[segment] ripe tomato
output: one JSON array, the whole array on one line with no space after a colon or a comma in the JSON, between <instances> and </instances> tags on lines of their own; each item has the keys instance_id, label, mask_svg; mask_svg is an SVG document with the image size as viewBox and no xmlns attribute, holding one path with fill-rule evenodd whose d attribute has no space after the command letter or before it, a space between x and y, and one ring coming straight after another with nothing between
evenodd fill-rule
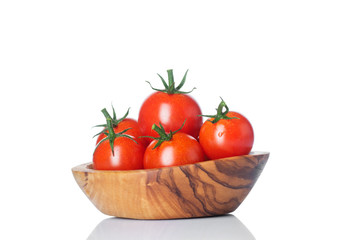
<instances>
[{"instance_id":1,"label":"ripe tomato","mask_svg":"<svg viewBox=\"0 0 360 240\"><path fill-rule=\"evenodd\" d=\"M130 129L125 133L128 135L132 136L138 143L143 144L146 148L147 142L144 138L139 138L142 134L138 122L135 120L130 118L126 118L129 112L129 109L127 112L122 118L118 119L116 119L116 114L113 107L113 115L114 115L111 119L113 124L112 125L113 128L115 133L118 133L126 129ZM106 124L102 125L97 125L101 127L105 127L98 135L98 137L96 143L97 144L103 139L107 136L104 134L109 132L106 129Z\"/></svg>"},{"instance_id":2,"label":"ripe tomato","mask_svg":"<svg viewBox=\"0 0 360 240\"><path fill-rule=\"evenodd\" d=\"M124 137L118 137L114 139L113 148L114 152L112 152L109 140L106 140L98 145L93 155L93 165L94 169L99 170L128 170L143 169L143 159L145 148L142 144L136 143L132 140L128 138Z\"/></svg>"},{"instance_id":3,"label":"ripe tomato","mask_svg":"<svg viewBox=\"0 0 360 240\"><path fill-rule=\"evenodd\" d=\"M95 149L93 156L93 165L94 169L99 170L130 170L139 169L143 168L143 156L145 149L144 145L135 141L133 137L126 134L126 132L130 129L126 129L116 133L115 132L113 127L114 123L113 121L117 117L111 118L106 109L101 110L106 118L106 125L105 129L101 132L105 136L98 143Z\"/></svg>"},{"instance_id":4,"label":"ripe tomato","mask_svg":"<svg viewBox=\"0 0 360 240\"><path fill-rule=\"evenodd\" d=\"M160 137L152 141L146 149L144 156L144 168L148 169L151 168L157 168L173 166L177 166L186 164L190 164L200 162L205 160L205 157L200 145L196 139L189 135L184 133L175 131L168 134L166 134L164 129L160 124L163 133L159 133ZM157 132L160 128L154 125L153 129L155 128Z\"/></svg>"},{"instance_id":5,"label":"ripe tomato","mask_svg":"<svg viewBox=\"0 0 360 240\"><path fill-rule=\"evenodd\" d=\"M167 132L179 129L185 119L186 123L180 131L190 135L197 139L202 123L202 119L200 107L194 99L179 90L185 82L187 71L180 85L175 88L172 70L168 70L169 83L167 84L160 75L159 75L165 87L165 90L153 89L158 91L149 96L142 105L140 110L138 120L140 128L143 134L149 136L157 137L158 135L152 128L153 124L161 123ZM148 145L151 141L147 139Z\"/></svg>"},{"instance_id":6,"label":"ripe tomato","mask_svg":"<svg viewBox=\"0 0 360 240\"><path fill-rule=\"evenodd\" d=\"M216 159L249 154L252 148L254 140L254 136L253 129L249 121L242 115L240 113L228 111L229 110L223 99L218 108L218 114L206 121L201 128L199 136L199 141L206 155L210 159ZM222 107L226 107L226 111L222 112Z\"/></svg>"}]
</instances>

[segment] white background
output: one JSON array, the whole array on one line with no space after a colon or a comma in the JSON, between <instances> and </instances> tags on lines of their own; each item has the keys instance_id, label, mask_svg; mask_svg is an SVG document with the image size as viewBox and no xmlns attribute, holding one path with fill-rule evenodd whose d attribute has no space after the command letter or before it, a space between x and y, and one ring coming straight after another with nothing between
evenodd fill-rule
<instances>
[{"instance_id":1,"label":"white background","mask_svg":"<svg viewBox=\"0 0 360 240\"><path fill-rule=\"evenodd\" d=\"M178 81L189 68L188 80L183 90L198 87L191 95L197 100L205 114L213 113L221 95L231 109L242 113L252 122L255 133L254 150L271 152L269 161L252 192L234 214L258 240L275 239L359 239L360 209L359 177L360 157L359 151L360 119L359 109L360 49L360 7L358 1L305 0L299 1L158 1L94 1L90 0L32 1L2 0L0 4L0 122L1 196L0 201L1 239L86 239L98 224L108 217L99 212L84 195L72 177L71 167L91 161L95 142L92 136L98 131L91 126L104 122L100 110L113 104L121 116L131 106L131 117L136 118L142 102L152 91L144 80L150 80L157 88L161 85L156 73L166 75L166 69L173 68Z\"/></svg>"}]
</instances>

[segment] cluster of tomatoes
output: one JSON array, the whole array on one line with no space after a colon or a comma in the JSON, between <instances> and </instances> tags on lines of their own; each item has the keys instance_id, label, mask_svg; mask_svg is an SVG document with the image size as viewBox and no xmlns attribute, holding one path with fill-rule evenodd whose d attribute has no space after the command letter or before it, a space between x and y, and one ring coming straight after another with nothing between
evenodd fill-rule
<instances>
[{"instance_id":1,"label":"cluster of tomatoes","mask_svg":"<svg viewBox=\"0 0 360 240\"><path fill-rule=\"evenodd\" d=\"M168 71L168 81L166 82L162 76L158 74L163 84L165 89L156 89L149 85L155 92L146 99L140 109L138 120L127 118L129 111L121 118L117 119L114 109L112 117L105 109L101 110L106 119L106 124L96 126L104 128L97 136L97 144L93 156L93 168L99 170L127 170L157 168L195 163L203 161L248 154L252 147L254 139L253 129L249 121L239 113L230 111L222 98L215 115L202 115L200 108L196 101L184 92L180 90L186 81L187 71L178 86L176 88L172 69ZM203 123L203 116L209 118Z\"/></svg>"}]
</instances>

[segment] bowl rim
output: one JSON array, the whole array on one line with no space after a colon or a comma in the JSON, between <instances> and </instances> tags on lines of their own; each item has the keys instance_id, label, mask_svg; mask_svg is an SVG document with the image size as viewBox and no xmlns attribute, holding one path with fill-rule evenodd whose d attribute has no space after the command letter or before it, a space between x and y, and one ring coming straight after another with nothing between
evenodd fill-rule
<instances>
[{"instance_id":1,"label":"bowl rim","mask_svg":"<svg viewBox=\"0 0 360 240\"><path fill-rule=\"evenodd\" d=\"M261 151L253 151L246 155L235 156L217 159L211 160L207 160L200 162L190 164L186 164L177 166L172 166L159 168L147 169L125 170L96 170L89 167L94 163L90 162L81 164L72 168L72 171L75 172L98 173L110 174L113 173L123 174L132 173L145 173L154 172L165 169L177 168L187 166L200 164L204 166L218 162L236 159L243 158L247 158L253 156L265 156L269 157L270 153L271 152Z\"/></svg>"}]
</instances>

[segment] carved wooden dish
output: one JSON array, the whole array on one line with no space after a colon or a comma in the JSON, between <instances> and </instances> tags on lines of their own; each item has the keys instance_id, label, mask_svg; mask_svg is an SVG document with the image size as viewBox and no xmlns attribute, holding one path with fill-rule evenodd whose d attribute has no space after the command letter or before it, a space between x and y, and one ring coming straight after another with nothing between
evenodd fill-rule
<instances>
[{"instance_id":1,"label":"carved wooden dish","mask_svg":"<svg viewBox=\"0 0 360 240\"><path fill-rule=\"evenodd\" d=\"M266 164L269 154L264 152L254 152L247 155L227 158L180 166L155 169L123 171L112 171L94 170L91 163L83 164L73 168L72 171L76 181L85 194L98 209L105 214L118 217L140 219L167 219L201 217L226 214L235 210L242 202L251 190Z\"/></svg>"}]
</instances>

